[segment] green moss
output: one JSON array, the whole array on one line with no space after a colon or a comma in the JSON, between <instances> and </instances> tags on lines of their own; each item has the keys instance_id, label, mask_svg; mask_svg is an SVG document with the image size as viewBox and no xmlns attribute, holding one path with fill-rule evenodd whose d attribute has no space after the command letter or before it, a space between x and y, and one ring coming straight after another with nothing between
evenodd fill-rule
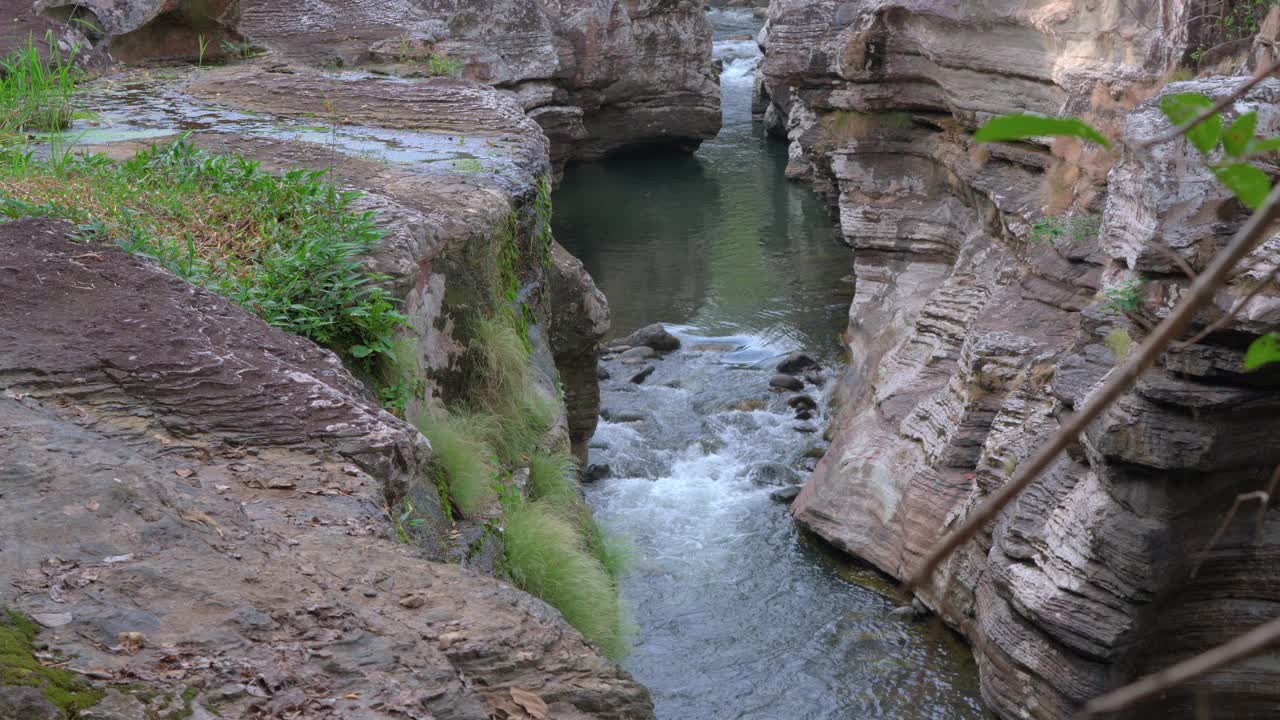
<instances>
[{"instance_id":1,"label":"green moss","mask_svg":"<svg viewBox=\"0 0 1280 720\"><path fill-rule=\"evenodd\" d=\"M28 618L12 610L2 609L0 613L0 684L27 686L40 688L48 699L68 717L75 717L80 711L94 706L100 702L104 692L91 687L75 674L62 669L46 667L34 656L34 644L38 626Z\"/></svg>"}]
</instances>

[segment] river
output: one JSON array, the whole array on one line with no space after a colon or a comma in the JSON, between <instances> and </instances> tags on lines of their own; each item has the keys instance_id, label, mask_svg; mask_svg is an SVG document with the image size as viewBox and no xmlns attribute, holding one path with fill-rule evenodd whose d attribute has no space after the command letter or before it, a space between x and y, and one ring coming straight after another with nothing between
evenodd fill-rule
<instances>
[{"instance_id":1,"label":"river","mask_svg":"<svg viewBox=\"0 0 1280 720\"><path fill-rule=\"evenodd\" d=\"M749 114L753 75L760 56L752 37L760 25L748 10L712 10L716 58L722 61L723 131L693 155L651 153L571 166L554 197L556 237L582 260L610 299L616 335L659 320L683 340L683 349L655 362L655 373L639 386L627 380L640 367L607 360L600 427L592 443L591 462L610 465L613 474L588 488L588 500L604 527L630 542L633 558L622 588L636 627L634 650L623 664L651 690L662 720L894 718L983 718L974 663L968 649L939 623L894 618L888 583L801 533L770 493L801 478L824 447L825 410L803 421L766 385L779 356L802 349L830 367L840 362L839 334L846 322L851 265L850 250L836 242L824 203L808 189L785 180L786 144L768 140ZM804 389L821 404L831 382Z\"/></svg>"}]
</instances>

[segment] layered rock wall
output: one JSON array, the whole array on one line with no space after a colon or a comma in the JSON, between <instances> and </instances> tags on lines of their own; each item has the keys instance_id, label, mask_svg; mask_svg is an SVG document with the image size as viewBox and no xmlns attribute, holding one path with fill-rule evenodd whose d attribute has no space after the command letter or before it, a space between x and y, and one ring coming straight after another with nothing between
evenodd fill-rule
<instances>
[{"instance_id":1,"label":"layered rock wall","mask_svg":"<svg viewBox=\"0 0 1280 720\"><path fill-rule=\"evenodd\" d=\"M409 66L401 71L431 72L432 57L456 61L463 76L509 90L552 140L552 159L558 168L570 158L593 158L630 146L663 144L692 148L718 131L720 124L718 75L711 65L711 31L700 3L689 0L612 0L608 2L509 0L493 3L470 0L424 3L401 0L373 3L354 0L251 0L242 3L244 33L287 56L318 64L360 65L373 62Z\"/></svg>"},{"instance_id":2,"label":"layered rock wall","mask_svg":"<svg viewBox=\"0 0 1280 720\"><path fill-rule=\"evenodd\" d=\"M1240 80L1218 79L1162 87L1184 53L1189 4L1178 2L934 2L774 0L760 40L767 54L759 75L761 109L771 130L791 140L790 176L808 179L828 197L855 257L856 287L846 339L852 360L837 393L841 406L832 446L792 508L799 523L893 576L904 578L933 544L1012 474L1176 301L1189 282L1181 266L1200 269L1246 216L1183 141L1148 153L1109 153L1071 141L974 147L969 133L991 115L1014 112L1079 115L1130 145L1168 128L1150 97L1161 92L1227 93ZM1274 509L1235 523L1192 571L1236 495L1263 488L1280 459L1277 373L1243 373L1241 355L1249 339L1277 323L1280 300L1273 288L1251 299L1237 320L1197 344L1175 348L985 533L953 555L923 597L973 640L988 704L1003 717L1063 718L1106 689L1200 651L1280 613L1280 516ZM1265 718L1280 709L1280 662L1272 655L1220 672L1155 702L1166 715L1192 717L1194 693L1207 693L1216 714ZM1197 322L1202 328L1237 302L1277 261L1272 239ZM1266 131L1274 132L1272 80L1233 111L1259 107Z\"/></svg>"}]
</instances>

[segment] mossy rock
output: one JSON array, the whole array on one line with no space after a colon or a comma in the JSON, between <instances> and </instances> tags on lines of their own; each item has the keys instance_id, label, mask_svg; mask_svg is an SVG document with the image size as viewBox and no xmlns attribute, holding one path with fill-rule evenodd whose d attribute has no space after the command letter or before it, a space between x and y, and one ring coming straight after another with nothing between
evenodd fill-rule
<instances>
[{"instance_id":1,"label":"mossy rock","mask_svg":"<svg viewBox=\"0 0 1280 720\"><path fill-rule=\"evenodd\" d=\"M103 699L103 691L91 687L78 676L68 671L44 666L34 655L34 642L39 626L22 614L0 607L0 686L21 686L37 688L65 717L72 718L77 716L80 711L94 706Z\"/></svg>"}]
</instances>

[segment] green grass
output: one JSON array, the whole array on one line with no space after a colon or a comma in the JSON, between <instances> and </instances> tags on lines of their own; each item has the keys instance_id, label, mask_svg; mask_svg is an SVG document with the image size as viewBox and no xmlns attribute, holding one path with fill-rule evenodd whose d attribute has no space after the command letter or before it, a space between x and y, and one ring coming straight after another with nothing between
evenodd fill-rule
<instances>
[{"instance_id":1,"label":"green grass","mask_svg":"<svg viewBox=\"0 0 1280 720\"><path fill-rule=\"evenodd\" d=\"M504 570L516 585L556 607L568 622L607 655L615 660L623 657L629 647L616 583L602 563L590 553L573 522L546 499L520 503L507 509L504 521Z\"/></svg>"},{"instance_id":2,"label":"green grass","mask_svg":"<svg viewBox=\"0 0 1280 720\"><path fill-rule=\"evenodd\" d=\"M584 547L606 570L612 579L617 580L625 571L629 556L629 550L625 544L604 532L595 519L578 489L578 468L576 460L567 453L540 451L530 455L528 493L530 498L548 503L559 510L563 516L574 524Z\"/></svg>"},{"instance_id":3,"label":"green grass","mask_svg":"<svg viewBox=\"0 0 1280 720\"><path fill-rule=\"evenodd\" d=\"M426 61L429 70L429 74L433 76L458 77L462 74L465 64L461 61L451 58L444 54L432 52L429 56Z\"/></svg>"},{"instance_id":4,"label":"green grass","mask_svg":"<svg viewBox=\"0 0 1280 720\"><path fill-rule=\"evenodd\" d=\"M489 439L503 464L511 466L521 463L524 455L540 443L555 422L558 409L556 401L541 390L533 376L527 342L516 328L512 314L500 309L493 317L478 319L474 324L470 348L474 370L471 387L479 389L476 399L485 410L498 419L498 431Z\"/></svg>"},{"instance_id":5,"label":"green grass","mask_svg":"<svg viewBox=\"0 0 1280 720\"><path fill-rule=\"evenodd\" d=\"M0 151L0 216L11 218L38 216L65 218L79 225L84 238L110 239L130 252L151 257L182 278L232 299L278 328L310 338L369 370L379 359L392 363L395 334L406 323L390 294L375 284L382 278L365 270L360 258L382 240L372 214L351 211L356 194L337 190L321 171L297 170L276 174L263 171L256 162L240 156L207 154L182 140L141 150L133 159L118 164L98 155L78 156L65 151L43 161L19 147Z\"/></svg>"},{"instance_id":6,"label":"green grass","mask_svg":"<svg viewBox=\"0 0 1280 720\"><path fill-rule=\"evenodd\" d=\"M74 64L75 53L63 57L55 42L48 57L43 59L33 40L29 37L25 44L0 61L0 135L11 135L32 132L59 131L69 126L73 118L73 105L72 98L80 71Z\"/></svg>"},{"instance_id":7,"label":"green grass","mask_svg":"<svg viewBox=\"0 0 1280 720\"><path fill-rule=\"evenodd\" d=\"M14 685L40 688L46 697L68 717L76 717L80 711L92 707L102 700L103 692L90 687L76 675L65 670L43 666L34 655L34 643L38 628L34 622L20 614L0 607L0 685Z\"/></svg>"},{"instance_id":8,"label":"green grass","mask_svg":"<svg viewBox=\"0 0 1280 720\"><path fill-rule=\"evenodd\" d=\"M448 500L465 515L473 515L482 511L496 499L495 479L497 475L497 468L493 460L494 453L487 440L497 433L497 419L484 414L456 411L419 417L415 424L432 444L434 461L446 480Z\"/></svg>"}]
</instances>

